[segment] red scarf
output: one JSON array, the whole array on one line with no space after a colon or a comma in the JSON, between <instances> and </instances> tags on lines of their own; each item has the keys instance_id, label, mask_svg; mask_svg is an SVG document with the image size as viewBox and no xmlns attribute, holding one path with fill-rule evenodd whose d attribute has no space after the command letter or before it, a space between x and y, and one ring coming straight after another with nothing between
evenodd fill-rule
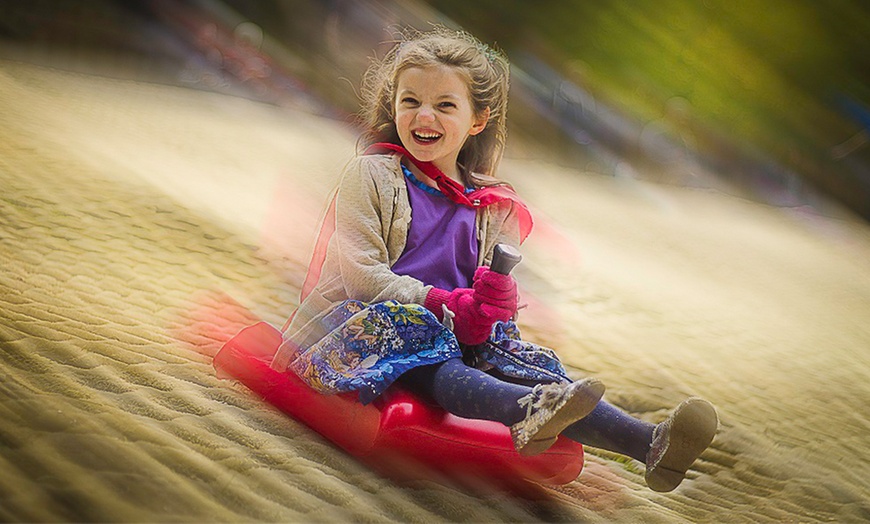
<instances>
[{"instance_id":1,"label":"red scarf","mask_svg":"<svg viewBox=\"0 0 870 524\"><path fill-rule=\"evenodd\" d=\"M504 201L510 201L516 206L520 232L520 242L524 241L530 233L533 225L532 215L516 193L508 185L491 186L478 189L466 193L463 186L448 177L430 162L424 162L415 158L403 147L389 143L376 143L366 149L365 154L375 154L393 152L398 153L406 157L426 175L434 180L443 194L455 203L474 208L485 207ZM329 240L336 229L335 213L336 201L334 196L328 208L316 241L306 277L301 289L300 304L307 297L317 284L320 278L325 260ZM283 327L282 331L286 331L296 312L295 310Z\"/></svg>"},{"instance_id":2,"label":"red scarf","mask_svg":"<svg viewBox=\"0 0 870 524\"><path fill-rule=\"evenodd\" d=\"M484 207L507 200L511 201L516 205L520 232L520 242L524 241L530 233L533 225L532 216L526 205L522 202L517 194L507 185L490 186L474 190L467 193L462 185L448 177L431 162L424 162L415 158L403 147L395 144L382 142L371 145L366 149L365 154L374 154L392 152L399 153L407 158L426 175L435 181L441 192L453 202L473 208Z\"/></svg>"}]
</instances>

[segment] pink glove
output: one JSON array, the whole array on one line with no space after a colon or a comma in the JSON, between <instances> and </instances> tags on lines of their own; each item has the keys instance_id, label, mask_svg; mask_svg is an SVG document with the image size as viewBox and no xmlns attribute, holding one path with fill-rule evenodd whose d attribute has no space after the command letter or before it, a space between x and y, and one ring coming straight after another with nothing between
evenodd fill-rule
<instances>
[{"instance_id":1,"label":"pink glove","mask_svg":"<svg viewBox=\"0 0 870 524\"><path fill-rule=\"evenodd\" d=\"M432 288L427 295L424 306L431 311L441 320L443 316L442 304L455 314L453 332L459 342L469 345L475 345L483 343L489 336L496 321L506 321L510 319L513 313L506 309L482 302L472 288L458 288L450 292L437 288Z\"/></svg>"},{"instance_id":2,"label":"pink glove","mask_svg":"<svg viewBox=\"0 0 870 524\"><path fill-rule=\"evenodd\" d=\"M518 294L516 281L509 275L504 275L493 271L485 265L477 268L473 278L473 287L477 299L486 304L510 311L511 317L516 313L518 306Z\"/></svg>"}]
</instances>

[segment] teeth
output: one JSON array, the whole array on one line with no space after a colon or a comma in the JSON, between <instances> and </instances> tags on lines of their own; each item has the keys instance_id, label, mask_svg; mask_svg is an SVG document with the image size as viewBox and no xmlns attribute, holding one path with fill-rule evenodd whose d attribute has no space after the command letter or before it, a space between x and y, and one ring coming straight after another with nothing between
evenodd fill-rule
<instances>
[{"instance_id":1,"label":"teeth","mask_svg":"<svg viewBox=\"0 0 870 524\"><path fill-rule=\"evenodd\" d=\"M422 132L415 131L414 134L418 137L424 139L435 139L440 138L441 134L436 133L432 133Z\"/></svg>"}]
</instances>

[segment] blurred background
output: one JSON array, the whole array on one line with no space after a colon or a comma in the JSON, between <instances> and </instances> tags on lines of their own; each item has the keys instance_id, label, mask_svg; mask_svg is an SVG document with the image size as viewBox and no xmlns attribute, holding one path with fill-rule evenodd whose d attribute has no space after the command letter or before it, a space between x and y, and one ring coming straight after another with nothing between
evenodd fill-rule
<instances>
[{"instance_id":1,"label":"blurred background","mask_svg":"<svg viewBox=\"0 0 870 524\"><path fill-rule=\"evenodd\" d=\"M546 0L537 2L469 0L89 0L1 0L0 5L0 53L2 57L95 74L171 84L227 93L354 124L359 80L372 56L382 56L403 26L426 29L436 24L462 28L506 51L512 62L509 156L546 159L595 174L716 190L779 206L803 206L834 215L840 205L870 220L870 3L860 0L685 1L681 0Z\"/></svg>"}]
</instances>

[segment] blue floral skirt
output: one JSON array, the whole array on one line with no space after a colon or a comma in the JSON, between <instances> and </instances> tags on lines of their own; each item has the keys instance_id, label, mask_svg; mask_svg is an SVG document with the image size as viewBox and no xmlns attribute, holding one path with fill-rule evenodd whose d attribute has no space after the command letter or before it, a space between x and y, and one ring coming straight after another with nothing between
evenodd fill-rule
<instances>
[{"instance_id":1,"label":"blue floral skirt","mask_svg":"<svg viewBox=\"0 0 870 524\"><path fill-rule=\"evenodd\" d=\"M552 350L521 340L519 330L513 322L497 322L487 342L475 347L462 347L451 331L441 324L433 314L422 306L414 304L405 305L392 301L370 304L349 300L339 304L321 320L327 335L308 348L301 348L290 363L290 369L315 390L326 394L358 391L360 401L366 405L381 394L399 377L408 370L419 366L436 364L452 358L462 358L464 349L466 360L475 362L476 367L487 370L494 369L505 376L535 382L570 381L562 364Z\"/></svg>"}]
</instances>

